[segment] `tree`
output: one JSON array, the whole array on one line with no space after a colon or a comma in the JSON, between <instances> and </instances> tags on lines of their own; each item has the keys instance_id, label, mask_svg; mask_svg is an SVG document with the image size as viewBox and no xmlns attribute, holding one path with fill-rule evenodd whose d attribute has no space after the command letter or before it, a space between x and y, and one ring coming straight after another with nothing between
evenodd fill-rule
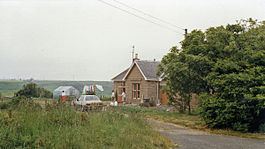
<instances>
[{"instance_id":1,"label":"tree","mask_svg":"<svg viewBox=\"0 0 265 149\"><path fill-rule=\"evenodd\" d=\"M160 66L160 72L166 78L170 96L178 93L186 100L190 99L190 94L195 93L200 94L201 104L201 115L209 127L218 128L231 128L235 130L246 131L253 131L260 125L265 122L265 41L265 23L251 19L239 21L237 24L209 28L204 32L199 30L195 30L188 34L181 43L182 47L181 50L174 47L171 50L163 59Z\"/></svg>"},{"instance_id":2,"label":"tree","mask_svg":"<svg viewBox=\"0 0 265 149\"><path fill-rule=\"evenodd\" d=\"M19 96L32 97L41 97L50 98L52 97L52 93L49 91L43 88L37 86L37 84L33 83L29 83L25 85L23 85L23 88L17 92L16 91L15 96Z\"/></svg>"},{"instance_id":3,"label":"tree","mask_svg":"<svg viewBox=\"0 0 265 149\"><path fill-rule=\"evenodd\" d=\"M167 89L170 99L171 103L177 106L180 112L184 112L188 108L190 114L190 104L191 98L193 93L198 93L209 89L207 87L207 82L201 79L200 75L203 76L208 70L210 66L209 61L206 57L202 57L189 54L174 47L170 51L170 53L163 58L161 64L159 68L159 72L164 75L165 80L167 80L168 90ZM195 34L201 35L201 32L194 31L194 35ZM201 65L203 67L204 71L201 71ZM200 40L200 38L197 39Z\"/></svg>"}]
</instances>

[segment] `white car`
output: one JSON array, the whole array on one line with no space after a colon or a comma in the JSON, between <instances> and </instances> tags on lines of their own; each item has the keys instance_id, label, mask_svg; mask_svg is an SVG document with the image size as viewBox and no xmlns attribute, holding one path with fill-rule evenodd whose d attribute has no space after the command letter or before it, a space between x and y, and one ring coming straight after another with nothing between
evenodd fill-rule
<instances>
[{"instance_id":1,"label":"white car","mask_svg":"<svg viewBox=\"0 0 265 149\"><path fill-rule=\"evenodd\" d=\"M81 108L81 112L82 111L86 110L89 106L93 104L96 105L103 105L103 104L99 97L95 95L81 95L79 98L73 101L73 105L77 107L77 108Z\"/></svg>"}]
</instances>

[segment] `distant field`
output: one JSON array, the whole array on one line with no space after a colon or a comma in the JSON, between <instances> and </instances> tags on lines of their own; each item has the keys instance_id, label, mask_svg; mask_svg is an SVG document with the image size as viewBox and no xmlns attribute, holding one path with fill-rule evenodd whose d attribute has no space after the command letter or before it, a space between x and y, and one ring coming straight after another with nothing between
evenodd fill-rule
<instances>
[{"instance_id":1,"label":"distant field","mask_svg":"<svg viewBox=\"0 0 265 149\"><path fill-rule=\"evenodd\" d=\"M111 95L112 87L112 82L108 81L45 81L41 81L37 80L33 82L35 83L42 87L51 91L52 91L58 87L61 86L72 86L79 90L80 91L82 91L84 85L88 85L95 84L102 85L104 89L104 92L97 91L97 95L102 96L109 96ZM14 93L23 87L23 85L28 83L27 81L11 80L0 80L0 92L1 92L3 96L9 96L9 97L14 95Z\"/></svg>"}]
</instances>

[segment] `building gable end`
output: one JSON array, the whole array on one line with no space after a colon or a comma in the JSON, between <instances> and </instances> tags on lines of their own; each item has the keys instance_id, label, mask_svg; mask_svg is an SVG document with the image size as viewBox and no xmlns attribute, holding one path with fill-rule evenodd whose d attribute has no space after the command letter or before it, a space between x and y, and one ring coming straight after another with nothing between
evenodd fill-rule
<instances>
[{"instance_id":1,"label":"building gable end","mask_svg":"<svg viewBox=\"0 0 265 149\"><path fill-rule=\"evenodd\" d=\"M127 72L123 79L124 81L126 79L135 66L137 67L141 74L144 79L147 80L146 76L144 74L137 63L133 63Z\"/></svg>"}]
</instances>

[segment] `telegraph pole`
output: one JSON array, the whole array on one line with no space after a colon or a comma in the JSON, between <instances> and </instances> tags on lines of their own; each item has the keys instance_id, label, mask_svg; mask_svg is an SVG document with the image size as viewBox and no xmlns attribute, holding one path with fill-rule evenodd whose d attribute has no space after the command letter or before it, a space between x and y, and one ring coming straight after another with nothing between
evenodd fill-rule
<instances>
[{"instance_id":1,"label":"telegraph pole","mask_svg":"<svg viewBox=\"0 0 265 149\"><path fill-rule=\"evenodd\" d=\"M133 62L134 58L135 46L133 44L132 49L132 60Z\"/></svg>"},{"instance_id":2,"label":"telegraph pole","mask_svg":"<svg viewBox=\"0 0 265 149\"><path fill-rule=\"evenodd\" d=\"M184 29L185 33L184 36L187 37L188 31L188 29Z\"/></svg>"}]
</instances>

